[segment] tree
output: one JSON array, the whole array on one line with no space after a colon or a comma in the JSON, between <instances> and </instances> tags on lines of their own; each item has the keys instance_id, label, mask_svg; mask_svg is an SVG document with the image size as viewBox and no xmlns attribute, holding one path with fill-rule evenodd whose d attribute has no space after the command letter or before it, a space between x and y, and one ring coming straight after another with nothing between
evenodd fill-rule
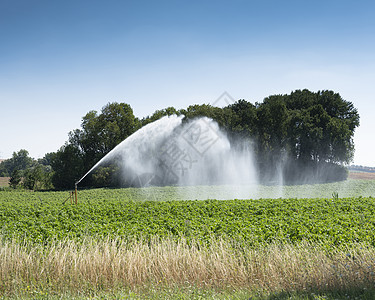
<instances>
[{"instance_id":1,"label":"tree","mask_svg":"<svg viewBox=\"0 0 375 300\"><path fill-rule=\"evenodd\" d=\"M339 94L332 91L319 91L315 93L306 90L293 92L286 100L288 108L292 115L289 133L292 147L295 147L294 152L295 158L302 160L312 160L316 162L349 163L353 157L354 151L354 146L353 137L355 128L359 126L359 115L352 103L344 100Z\"/></svg>"},{"instance_id":2,"label":"tree","mask_svg":"<svg viewBox=\"0 0 375 300\"><path fill-rule=\"evenodd\" d=\"M239 133L242 138L250 137L254 138L256 134L257 114L255 105L250 103L245 100L241 99L223 109L228 109L232 112L232 116L230 121L228 125L229 129L234 133Z\"/></svg>"},{"instance_id":3,"label":"tree","mask_svg":"<svg viewBox=\"0 0 375 300\"><path fill-rule=\"evenodd\" d=\"M168 108L160 110L156 110L152 115L142 119L140 122L142 127L161 118L165 116L178 115L180 115L180 112L178 111L173 107L168 107Z\"/></svg>"},{"instance_id":4,"label":"tree","mask_svg":"<svg viewBox=\"0 0 375 300\"><path fill-rule=\"evenodd\" d=\"M24 180L23 185L26 189L33 190L37 190L43 188L44 178L44 173L43 166L40 164L36 163L35 165L25 170L23 174Z\"/></svg>"},{"instance_id":5,"label":"tree","mask_svg":"<svg viewBox=\"0 0 375 300\"><path fill-rule=\"evenodd\" d=\"M287 99L287 106L292 115L289 127L290 146L295 160L290 170L296 169L303 170L311 169L316 171L312 177L319 181L325 181L342 180L347 177L347 172L342 165L350 163L353 157L354 151L354 146L353 137L355 129L359 124L359 115L352 103L344 100L339 94L332 91L319 91L315 93L306 90L293 92Z\"/></svg>"},{"instance_id":6,"label":"tree","mask_svg":"<svg viewBox=\"0 0 375 300\"><path fill-rule=\"evenodd\" d=\"M55 188L69 188L73 187L75 182L78 180L101 159L116 146L133 133L140 127L140 121L134 116L133 111L128 103L109 103L103 107L100 114L96 111L90 111L82 118L81 129L77 129L69 133L69 141L52 156L45 158L50 160L54 173L52 180ZM97 180L91 180L94 178L88 178L80 184L91 185L103 181L103 175Z\"/></svg>"},{"instance_id":7,"label":"tree","mask_svg":"<svg viewBox=\"0 0 375 300\"><path fill-rule=\"evenodd\" d=\"M256 132L253 136L258 145L256 156L259 168L263 172L269 173L267 177L271 177L278 165L283 165L285 178L291 182L301 178L302 174L308 174L308 170L315 170L313 178L327 178L323 180L332 180L321 173L330 174L340 173L339 177L343 178L345 172L339 168L341 164L349 163L353 157L354 149L353 137L355 128L359 125L359 115L351 102L343 100L339 94L331 91L319 91L315 93L305 89L306 90L297 90L288 95L276 95L265 98L263 102L256 105L257 124Z\"/></svg>"},{"instance_id":8,"label":"tree","mask_svg":"<svg viewBox=\"0 0 375 300\"><path fill-rule=\"evenodd\" d=\"M51 162L53 158L54 154L55 153L46 153L43 158L39 159L38 158L38 163L39 163L45 166L51 166Z\"/></svg>"},{"instance_id":9,"label":"tree","mask_svg":"<svg viewBox=\"0 0 375 300\"><path fill-rule=\"evenodd\" d=\"M241 140L240 147L245 143L251 143L251 147L255 149L255 158L262 178L272 178L281 170L290 183L300 178L310 170L314 170L314 176L331 180L334 173L340 173L340 179L346 176L342 165L350 162L353 157L354 149L353 134L359 123L359 115L352 103L344 100L339 94L332 91L323 91L313 92L306 89L293 91L288 95L272 95L264 99L262 103L253 104L242 99L221 109L208 104L192 105L184 109L177 110L173 107L155 111L155 113L141 120L135 117L129 104L121 103L108 103L100 113L93 111L88 112L82 119L81 129L77 129L69 133L69 142L53 155L39 161L45 165L51 164L54 170L53 181L57 188L73 187L74 182L78 179L117 145L141 127L166 116L174 114L185 116L183 123L195 118L206 116L218 122L219 126L227 131L230 141ZM111 185L118 180L114 167L109 165L104 165L82 183L88 185ZM322 173L330 174L322 177ZM0 171L5 168L0 165Z\"/></svg>"},{"instance_id":10,"label":"tree","mask_svg":"<svg viewBox=\"0 0 375 300\"><path fill-rule=\"evenodd\" d=\"M14 152L12 158L6 161L6 171L8 175L10 172L10 186L14 188L24 188L32 190L47 189L53 188L51 179L52 175L52 169L49 163L49 158L52 154L48 154L44 157L42 159L36 160L28 156L28 151L24 150L20 150L18 153Z\"/></svg>"},{"instance_id":11,"label":"tree","mask_svg":"<svg viewBox=\"0 0 375 300\"><path fill-rule=\"evenodd\" d=\"M113 149L117 145L137 130L140 126L140 121L134 116L133 111L129 104L113 102L104 106L100 115L95 111L90 111L83 117L81 125L82 129L76 129L69 134L69 143L79 152L83 162L83 166L85 170L88 170L97 162Z\"/></svg>"},{"instance_id":12,"label":"tree","mask_svg":"<svg viewBox=\"0 0 375 300\"><path fill-rule=\"evenodd\" d=\"M285 97L280 95L267 97L262 104L258 104L256 112L257 114L257 132L260 138L260 142L261 152L278 152L282 149L285 149L287 140L287 131L289 119L289 112L286 105L285 101Z\"/></svg>"},{"instance_id":13,"label":"tree","mask_svg":"<svg viewBox=\"0 0 375 300\"><path fill-rule=\"evenodd\" d=\"M0 163L0 177L9 177L10 175L9 171L10 169L10 164L11 160L10 159L6 159L8 160L5 160L1 162Z\"/></svg>"},{"instance_id":14,"label":"tree","mask_svg":"<svg viewBox=\"0 0 375 300\"><path fill-rule=\"evenodd\" d=\"M92 178L93 185L102 187L117 186L121 186L121 179L120 181L121 175L121 171L119 167L115 164L107 164L103 166L100 166L93 171Z\"/></svg>"},{"instance_id":15,"label":"tree","mask_svg":"<svg viewBox=\"0 0 375 300\"><path fill-rule=\"evenodd\" d=\"M84 168L83 164L82 153L78 148L71 144L66 144L57 151L53 156L51 161L51 165L54 171L52 178L52 182L55 188L60 189L66 189L73 188L76 181L80 179L84 172Z\"/></svg>"},{"instance_id":16,"label":"tree","mask_svg":"<svg viewBox=\"0 0 375 300\"><path fill-rule=\"evenodd\" d=\"M19 152L15 153L13 153L12 162L13 160L13 170L24 170L32 165L33 161L33 160L30 156L29 158L29 154L27 150L21 149Z\"/></svg>"},{"instance_id":17,"label":"tree","mask_svg":"<svg viewBox=\"0 0 375 300\"><path fill-rule=\"evenodd\" d=\"M14 170L11 175L9 182L10 187L15 188L13 189L20 187L21 185L23 175L23 171L19 170Z\"/></svg>"},{"instance_id":18,"label":"tree","mask_svg":"<svg viewBox=\"0 0 375 300\"><path fill-rule=\"evenodd\" d=\"M354 144L353 137L355 129L359 126L359 116L358 111L351 102L344 100L339 94L332 91L319 91L317 94L317 100L331 118L327 126L327 134L331 142L329 155L332 162L343 162L348 163L353 159L354 153Z\"/></svg>"},{"instance_id":19,"label":"tree","mask_svg":"<svg viewBox=\"0 0 375 300\"><path fill-rule=\"evenodd\" d=\"M290 115L285 102L285 96L281 95L275 95L264 99L263 103L256 103L256 125L255 129L256 149L257 164L261 180L270 181L279 180L284 162L288 155L288 137L287 132Z\"/></svg>"},{"instance_id":20,"label":"tree","mask_svg":"<svg viewBox=\"0 0 375 300\"><path fill-rule=\"evenodd\" d=\"M13 152L12 156L13 157L4 161L0 164L0 176L6 176L4 177L10 176L17 170L24 170L31 166L33 162L33 158L29 157L29 153L26 149L22 149L17 152Z\"/></svg>"}]
</instances>

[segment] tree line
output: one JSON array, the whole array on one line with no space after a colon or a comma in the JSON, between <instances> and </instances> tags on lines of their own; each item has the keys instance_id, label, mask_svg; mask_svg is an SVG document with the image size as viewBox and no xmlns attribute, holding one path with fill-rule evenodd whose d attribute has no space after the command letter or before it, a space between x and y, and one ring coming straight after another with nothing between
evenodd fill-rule
<instances>
[{"instance_id":1,"label":"tree line","mask_svg":"<svg viewBox=\"0 0 375 300\"><path fill-rule=\"evenodd\" d=\"M40 161L30 160L22 165L16 163L20 156L25 158L25 150L13 154L13 158L0 163L0 175L11 176L11 186L23 185L28 188L51 188L62 189L71 188L78 179L118 144L142 127L165 116L175 114L184 115L186 120L204 116L214 119L233 141L237 139L247 140L253 149L256 164L261 182L271 184L280 173L285 183L290 184L305 182L326 182L347 179L347 170L344 166L352 161L354 153L353 135L355 130L359 125L359 113L352 103L345 100L337 93L328 90L313 92L305 89L296 91L283 95L273 95L266 98L260 103L253 104L243 99L221 108L206 104L189 106L185 109L170 107L156 111L150 116L140 119L134 116L133 110L129 104L116 102L105 105L100 112L90 111L82 119L81 128L70 132L68 140L57 152L49 153ZM93 174L84 184L91 186L120 185L111 174L114 168L106 167ZM39 174L33 184L28 182L28 177L33 172Z\"/></svg>"},{"instance_id":2,"label":"tree line","mask_svg":"<svg viewBox=\"0 0 375 300\"><path fill-rule=\"evenodd\" d=\"M32 190L53 189L52 178L54 173L52 169L51 162L52 154L47 154L41 159L36 160L30 157L28 151L24 149L22 149L17 152L14 152L11 158L3 161L0 164L0 177L10 177L9 184L12 188L23 188Z\"/></svg>"}]
</instances>

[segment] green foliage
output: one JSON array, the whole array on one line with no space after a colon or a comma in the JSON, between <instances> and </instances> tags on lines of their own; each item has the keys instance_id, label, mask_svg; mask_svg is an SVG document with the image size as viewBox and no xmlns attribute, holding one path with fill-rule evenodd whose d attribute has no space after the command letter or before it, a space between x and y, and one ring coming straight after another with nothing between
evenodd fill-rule
<instances>
[{"instance_id":1,"label":"green foliage","mask_svg":"<svg viewBox=\"0 0 375 300\"><path fill-rule=\"evenodd\" d=\"M168 108L160 110L156 110L151 116L148 116L142 119L141 121L141 125L144 126L161 118L165 116L178 115L180 115L180 112L178 111L173 107L168 107Z\"/></svg>"},{"instance_id":2,"label":"green foliage","mask_svg":"<svg viewBox=\"0 0 375 300\"><path fill-rule=\"evenodd\" d=\"M37 161L28 156L28 152L25 150L20 150L18 153L14 152L12 158L3 162L5 163L6 175L9 172L11 178L9 182L10 187L15 188L24 188L32 190L49 189L53 188L51 179L52 175L52 170L49 164L49 153L43 158Z\"/></svg>"},{"instance_id":3,"label":"green foliage","mask_svg":"<svg viewBox=\"0 0 375 300\"><path fill-rule=\"evenodd\" d=\"M359 115L351 102L343 100L339 94L331 91L319 91L315 93L307 90L298 90L288 95L276 95L268 97L261 103L256 103L256 121L254 126L252 138L256 141L256 157L261 179L276 177L281 169L287 183L299 182L303 173L306 181L311 177L311 182L329 181L346 179L346 171L339 165L351 162L354 152L353 136L355 128L359 125ZM316 171L314 175L310 176L312 170ZM324 175L329 172L329 176ZM323 168L326 173L322 172Z\"/></svg>"},{"instance_id":4,"label":"green foliage","mask_svg":"<svg viewBox=\"0 0 375 300\"><path fill-rule=\"evenodd\" d=\"M39 183L41 183L43 179L43 171L42 166L38 164L31 168L26 169L24 172L24 180L23 184L25 188L32 190L40 188L39 187Z\"/></svg>"},{"instance_id":5,"label":"green foliage","mask_svg":"<svg viewBox=\"0 0 375 300\"><path fill-rule=\"evenodd\" d=\"M33 161L33 160L29 155L28 151L23 149L22 149L17 152L14 152L11 158L0 163L0 176L5 177L12 176L12 175L16 170L21 171L26 169L32 165Z\"/></svg>"},{"instance_id":6,"label":"green foliage","mask_svg":"<svg viewBox=\"0 0 375 300\"><path fill-rule=\"evenodd\" d=\"M118 186L122 184L118 181L121 177L120 170L118 166L113 164L110 165L100 166L93 171L92 176L92 181L94 186L107 187L114 186Z\"/></svg>"},{"instance_id":7,"label":"green foliage","mask_svg":"<svg viewBox=\"0 0 375 300\"><path fill-rule=\"evenodd\" d=\"M85 169L84 168L82 154L78 148L71 144L66 144L57 151L53 156L51 160L51 164L54 171L53 175L52 180L53 185L58 189L62 189L73 188L75 183L82 175Z\"/></svg>"},{"instance_id":8,"label":"green foliage","mask_svg":"<svg viewBox=\"0 0 375 300\"><path fill-rule=\"evenodd\" d=\"M122 141L137 130L139 127L139 121L134 116L133 111L129 104L113 102L115 103L109 103L102 108L101 114L98 115L96 111L91 111L83 117L81 125L82 129L78 129L70 133L69 143L81 150L86 161L88 160L90 164L100 159Z\"/></svg>"},{"instance_id":9,"label":"green foliage","mask_svg":"<svg viewBox=\"0 0 375 300\"><path fill-rule=\"evenodd\" d=\"M69 142L60 149L54 156L52 160L52 164L55 174L53 177L53 182L56 188L68 188L86 172L117 145L137 130L140 126L140 121L134 116L133 111L129 104L113 102L115 103L109 103L103 107L100 115L95 111L88 112L82 119L81 129L77 129L69 133ZM83 182L82 184L92 185L94 182Z\"/></svg>"},{"instance_id":10,"label":"green foliage","mask_svg":"<svg viewBox=\"0 0 375 300\"><path fill-rule=\"evenodd\" d=\"M51 166L51 163L53 158L55 154L56 153L47 153L43 158L39 159L38 158L38 163L45 166Z\"/></svg>"},{"instance_id":11,"label":"green foliage","mask_svg":"<svg viewBox=\"0 0 375 300\"><path fill-rule=\"evenodd\" d=\"M25 170L23 176L24 180L23 181L23 187L30 190L52 189L53 188L52 181L52 177L53 173L50 165L43 165L39 163L36 162L33 166Z\"/></svg>"},{"instance_id":12,"label":"green foliage","mask_svg":"<svg viewBox=\"0 0 375 300\"><path fill-rule=\"evenodd\" d=\"M272 183L282 174L287 184L300 183L302 177L308 182L336 181L347 179L347 171L341 166L352 161L354 150L353 138L355 129L359 126L359 115L352 103L343 99L339 94L332 91L323 91L313 92L306 90L295 90L289 95L273 95L254 105L242 99L226 107L221 108L206 104L189 106L185 109L177 110L173 107L155 111L153 115L140 120L134 116L132 108L126 103L109 103L103 107L100 114L96 111L90 111L82 119L81 129L77 129L69 133L69 142L56 153L46 155L46 163L50 162L54 169L53 182L56 188L68 188L94 165L117 145L141 127L162 117L174 114L186 116L184 121L203 116L214 119L227 132L230 142L239 138L253 148L261 182ZM92 186L108 186L109 182L119 182L108 178L112 176L103 172L86 178L81 185ZM0 172L11 174L3 162L0 166Z\"/></svg>"},{"instance_id":13,"label":"green foliage","mask_svg":"<svg viewBox=\"0 0 375 300\"><path fill-rule=\"evenodd\" d=\"M10 187L14 188L20 187L22 180L23 175L23 171L21 170L14 170L11 175L9 182Z\"/></svg>"},{"instance_id":14,"label":"green foliage","mask_svg":"<svg viewBox=\"0 0 375 300\"><path fill-rule=\"evenodd\" d=\"M142 191L136 189L80 190L78 206L63 202L68 193L58 192L32 193L28 192L0 192L0 223L3 238L17 237L31 242L42 243L66 238L80 240L86 237L100 238L149 239L154 237L193 240L203 243L210 243L210 239L221 237L235 243L245 243L251 246L278 241L294 243L304 240L324 243L329 247L333 245L345 245L355 242L363 242L375 246L375 237L373 233L375 229L375 199L370 197L334 198L319 198L303 199L289 198L248 200L162 201L133 201L142 198ZM163 188L161 198L168 199L169 188ZM136 192L141 194L134 198Z\"/></svg>"},{"instance_id":15,"label":"green foliage","mask_svg":"<svg viewBox=\"0 0 375 300\"><path fill-rule=\"evenodd\" d=\"M351 102L343 100L339 94L331 91L319 91L315 93L305 89L306 90L297 90L289 95L275 95L265 98L263 102L254 105L244 100L240 100L224 108L220 108L209 105L194 105L179 111L188 119L201 116L207 116L217 121L221 127L227 130L230 140L235 136L251 141L255 151L255 157L260 173L260 178L263 182L272 181L282 172L287 183L301 182L300 174L304 174L304 179L311 182L343 180L347 178L345 169L340 166L344 163L348 163L352 160L354 152L353 136L355 128L359 126L359 115ZM312 177L311 170L316 170Z\"/></svg>"},{"instance_id":16,"label":"green foliage","mask_svg":"<svg viewBox=\"0 0 375 300\"><path fill-rule=\"evenodd\" d=\"M252 138L256 137L257 119L257 113L255 105L254 105L247 101L242 99L230 105L223 110L227 110L227 114L231 118L227 118L227 122L224 123L231 132L239 134L243 138Z\"/></svg>"},{"instance_id":17,"label":"green foliage","mask_svg":"<svg viewBox=\"0 0 375 300\"><path fill-rule=\"evenodd\" d=\"M347 163L351 161L354 152L353 137L355 128L359 126L359 116L357 111L351 102L345 101L339 94L332 91L319 91L315 93L305 90L302 91L298 90L285 97L288 110L293 114L289 126L290 130L289 147L294 150L295 158L303 160L323 161L335 163L342 162Z\"/></svg>"}]
</instances>

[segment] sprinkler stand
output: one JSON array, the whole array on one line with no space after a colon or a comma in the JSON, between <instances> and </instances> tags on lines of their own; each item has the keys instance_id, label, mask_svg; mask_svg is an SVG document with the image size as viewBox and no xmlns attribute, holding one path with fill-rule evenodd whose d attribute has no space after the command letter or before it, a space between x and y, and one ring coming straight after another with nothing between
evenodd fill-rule
<instances>
[{"instance_id":1,"label":"sprinkler stand","mask_svg":"<svg viewBox=\"0 0 375 300\"><path fill-rule=\"evenodd\" d=\"M77 197L77 183L75 183L75 204L77 205L78 200Z\"/></svg>"}]
</instances>

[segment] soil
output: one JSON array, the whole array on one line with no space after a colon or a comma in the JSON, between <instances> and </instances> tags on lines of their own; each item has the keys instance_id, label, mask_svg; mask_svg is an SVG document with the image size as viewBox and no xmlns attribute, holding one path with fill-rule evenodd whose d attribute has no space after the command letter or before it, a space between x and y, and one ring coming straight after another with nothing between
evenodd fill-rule
<instances>
[{"instance_id":1,"label":"soil","mask_svg":"<svg viewBox=\"0 0 375 300\"><path fill-rule=\"evenodd\" d=\"M374 173L370 172L349 172L349 178L352 179L371 179L375 180L375 171Z\"/></svg>"}]
</instances>

